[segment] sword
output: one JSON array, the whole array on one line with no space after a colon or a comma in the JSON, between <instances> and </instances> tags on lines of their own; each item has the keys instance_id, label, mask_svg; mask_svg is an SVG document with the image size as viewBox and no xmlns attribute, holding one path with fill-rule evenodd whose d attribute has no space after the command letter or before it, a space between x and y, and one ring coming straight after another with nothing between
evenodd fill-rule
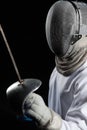
<instances>
[{"instance_id":1,"label":"sword","mask_svg":"<svg viewBox=\"0 0 87 130\"><path fill-rule=\"evenodd\" d=\"M11 50L6 37L2 27L0 23L0 31L4 40L4 42L6 46L10 56L12 62L16 73L18 78L18 81L9 86L6 91L7 98L10 105L12 109L13 109L16 114L21 115L22 113L22 112L21 108L24 100L29 93L32 92L36 91L41 85L42 84L41 80L32 78L26 79L22 79L21 77L18 69L14 58Z\"/></svg>"}]
</instances>

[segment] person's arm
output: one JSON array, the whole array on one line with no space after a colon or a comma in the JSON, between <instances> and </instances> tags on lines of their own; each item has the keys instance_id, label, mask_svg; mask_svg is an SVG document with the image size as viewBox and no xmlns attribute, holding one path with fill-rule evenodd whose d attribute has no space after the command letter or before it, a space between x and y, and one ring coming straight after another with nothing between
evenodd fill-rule
<instances>
[{"instance_id":1,"label":"person's arm","mask_svg":"<svg viewBox=\"0 0 87 130\"><path fill-rule=\"evenodd\" d=\"M75 85L74 88L74 98L72 103L68 111L67 112L67 113L64 120L62 120L62 126L60 130L86 130L87 128L87 75L85 74L83 75L78 77L75 84L73 85Z\"/></svg>"},{"instance_id":2,"label":"person's arm","mask_svg":"<svg viewBox=\"0 0 87 130\"><path fill-rule=\"evenodd\" d=\"M77 82L76 82L74 87L75 89L74 94L74 98L72 103L66 115L65 119L63 119L56 113L52 110L46 106L42 98L42 97L37 94L33 93L29 94L25 100L23 106L23 111L24 115L31 116L38 124L39 128L42 128L46 130L86 130L87 128L87 81L83 76L83 80L82 78L77 80Z\"/></svg>"}]
</instances>

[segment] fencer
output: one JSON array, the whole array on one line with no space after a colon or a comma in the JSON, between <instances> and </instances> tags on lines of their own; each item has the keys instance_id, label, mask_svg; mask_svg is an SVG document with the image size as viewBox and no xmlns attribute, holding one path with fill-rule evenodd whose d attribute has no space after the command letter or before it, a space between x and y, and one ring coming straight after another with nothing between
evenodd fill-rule
<instances>
[{"instance_id":1,"label":"fencer","mask_svg":"<svg viewBox=\"0 0 87 130\"><path fill-rule=\"evenodd\" d=\"M46 20L46 36L48 45L52 52L54 53L55 57L55 67L53 70L49 80L49 84L48 103L48 107L45 103L42 97L34 92L32 92L28 95L27 96L24 101L22 107L23 114L34 119L37 124L37 127L41 129L48 130L87 130L87 36L86 38L87 32L87 4L83 2L67 1L56 1L50 8L47 15Z\"/></svg>"}]
</instances>

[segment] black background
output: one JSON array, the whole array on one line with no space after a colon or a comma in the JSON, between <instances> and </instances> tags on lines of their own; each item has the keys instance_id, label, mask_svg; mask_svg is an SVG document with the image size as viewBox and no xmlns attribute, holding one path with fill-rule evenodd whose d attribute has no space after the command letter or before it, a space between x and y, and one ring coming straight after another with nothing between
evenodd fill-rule
<instances>
[{"instance_id":1,"label":"black background","mask_svg":"<svg viewBox=\"0 0 87 130\"><path fill-rule=\"evenodd\" d=\"M7 1L9 2L4 1L1 4L0 15L0 24L1 24L12 52L14 57L21 76L23 79L26 78L37 78L41 80L42 84L37 93L41 95L46 103L47 105L48 89L48 85L49 79L51 72L53 69L55 64L54 61L54 55L50 50L47 44L45 33L45 24L47 13L50 7L53 3L55 1L43 1L45 0L38 1L32 0L34 1L19 1L21 2L15 1ZM7 127L7 128L11 129L15 128L16 129L22 128L23 129L36 129L35 123L31 122L25 122L17 120L16 116L14 115L12 111L9 107L7 102L6 93L6 89L12 84L18 80L18 79L11 61L10 57L1 34L0 35L0 124L3 129Z\"/></svg>"},{"instance_id":2,"label":"black background","mask_svg":"<svg viewBox=\"0 0 87 130\"><path fill-rule=\"evenodd\" d=\"M19 70L20 74L22 78L37 78L41 80L42 84L37 93L41 95L46 103L47 105L48 91L48 86L50 75L55 65L54 56L54 55L50 50L47 43L45 33L45 24L47 13L50 7L55 1L54 0L50 0L46 1L44 0L38 1L34 0L32 1L2 1L0 5L0 23L2 26L6 36L14 57ZM37 129L35 124L32 122L25 122L17 120L16 116L14 115L12 111L8 106L6 95L6 89L12 84L18 80L17 76L16 74L6 47L3 40L1 33L0 35L0 125L2 128L13 129L13 128L17 130L22 128L23 129Z\"/></svg>"}]
</instances>

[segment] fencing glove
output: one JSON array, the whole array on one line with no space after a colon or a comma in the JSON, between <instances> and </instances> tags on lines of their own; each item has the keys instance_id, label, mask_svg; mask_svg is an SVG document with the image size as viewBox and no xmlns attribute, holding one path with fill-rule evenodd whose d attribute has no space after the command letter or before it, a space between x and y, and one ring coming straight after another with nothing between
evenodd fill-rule
<instances>
[{"instance_id":1,"label":"fencing glove","mask_svg":"<svg viewBox=\"0 0 87 130\"><path fill-rule=\"evenodd\" d=\"M52 110L46 106L45 102L44 101L40 95L34 93L30 93L25 99L22 106L22 110L24 115L28 117L32 117L38 125L38 127L43 128L47 130L60 130L61 125L61 121L62 121L60 116Z\"/></svg>"}]
</instances>

